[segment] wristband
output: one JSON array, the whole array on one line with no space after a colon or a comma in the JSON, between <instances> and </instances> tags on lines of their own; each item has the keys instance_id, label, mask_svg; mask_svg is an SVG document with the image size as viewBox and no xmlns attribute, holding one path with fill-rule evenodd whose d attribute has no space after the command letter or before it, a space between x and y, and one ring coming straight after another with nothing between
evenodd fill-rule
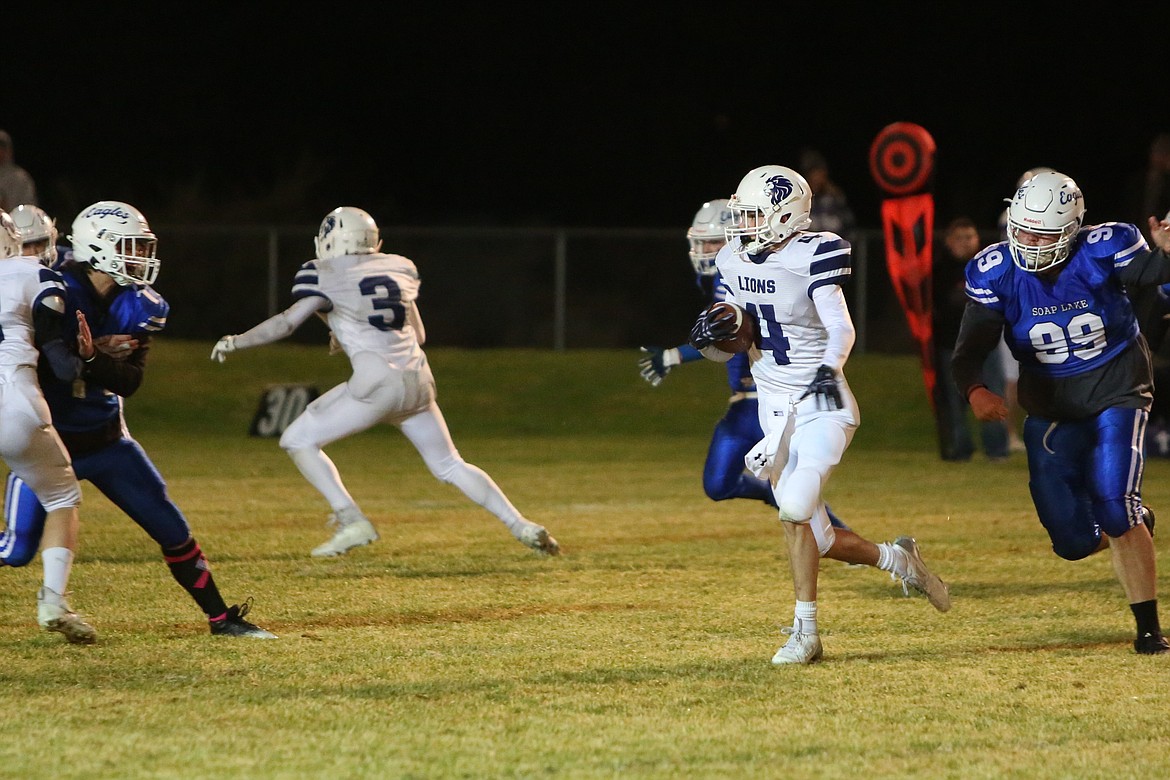
<instances>
[{"instance_id":1,"label":"wristband","mask_svg":"<svg viewBox=\"0 0 1170 780\"><path fill-rule=\"evenodd\" d=\"M965 397L969 404L970 395L977 389L983 388L986 389L986 385L982 383L977 383L970 386L965 393Z\"/></svg>"}]
</instances>

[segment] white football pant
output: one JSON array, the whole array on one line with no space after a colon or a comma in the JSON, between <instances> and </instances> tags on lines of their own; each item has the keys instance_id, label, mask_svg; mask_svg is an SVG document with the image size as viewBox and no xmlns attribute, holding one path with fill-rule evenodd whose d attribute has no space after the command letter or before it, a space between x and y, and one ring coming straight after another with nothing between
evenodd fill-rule
<instances>
[{"instance_id":1,"label":"white football pant","mask_svg":"<svg viewBox=\"0 0 1170 780\"><path fill-rule=\"evenodd\" d=\"M26 365L0 375L0 455L11 471L31 488L47 512L80 505L82 495L80 486L75 476L68 453L51 423L51 414L38 385L35 370Z\"/></svg>"},{"instance_id":2,"label":"white football pant","mask_svg":"<svg viewBox=\"0 0 1170 780\"><path fill-rule=\"evenodd\" d=\"M783 435L790 414L795 414L795 425L789 433L786 462L773 488L781 519L788 522L809 522L822 556L832 547L835 536L822 499L823 488L833 470L839 463L853 436L859 420L856 403L846 383L842 380L839 385L845 408L831 411L816 408L816 398L809 396L791 408L792 395L760 397L759 408L760 423L766 437L771 433ZM781 453L785 447L779 441Z\"/></svg>"},{"instance_id":3,"label":"white football pant","mask_svg":"<svg viewBox=\"0 0 1170 780\"><path fill-rule=\"evenodd\" d=\"M335 466L322 449L326 445L384 422L397 425L419 453L430 471L439 480L456 486L469 498L495 515L511 529L524 519L490 477L479 468L463 460L454 445L440 409L435 401L435 385L430 371L398 370L380 359L364 361L359 358L354 361L355 370L349 381L332 389L311 403L285 431L280 442L304 476L326 499L334 510L355 504L342 482Z\"/></svg>"}]
</instances>

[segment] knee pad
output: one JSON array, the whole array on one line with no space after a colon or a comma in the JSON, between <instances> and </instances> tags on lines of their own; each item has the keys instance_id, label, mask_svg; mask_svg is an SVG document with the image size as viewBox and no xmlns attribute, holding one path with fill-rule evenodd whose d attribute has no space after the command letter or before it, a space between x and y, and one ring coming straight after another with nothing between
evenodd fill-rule
<instances>
[{"instance_id":1,"label":"knee pad","mask_svg":"<svg viewBox=\"0 0 1170 780\"><path fill-rule=\"evenodd\" d=\"M1122 536L1135 526L1126 507L1126 501L1121 499L1116 499L1094 503L1093 507L1094 515L1103 533L1114 538ZM1137 523L1142 522L1138 516Z\"/></svg>"},{"instance_id":2,"label":"knee pad","mask_svg":"<svg viewBox=\"0 0 1170 780\"><path fill-rule=\"evenodd\" d=\"M781 519L790 522L806 522L813 517L818 508L822 483L821 473L810 468L796 468L782 484L779 506Z\"/></svg>"},{"instance_id":3,"label":"knee pad","mask_svg":"<svg viewBox=\"0 0 1170 780\"><path fill-rule=\"evenodd\" d=\"M10 535L6 533L0 535L0 566L5 565L15 567L22 567L28 564L35 558L40 542L39 535L34 539L26 538L19 535Z\"/></svg>"},{"instance_id":4,"label":"knee pad","mask_svg":"<svg viewBox=\"0 0 1170 780\"><path fill-rule=\"evenodd\" d=\"M817 543L819 555L824 558L835 542L835 531L827 516L817 509L809 520L796 520L781 512L780 517L781 522L796 524L809 524Z\"/></svg>"},{"instance_id":5,"label":"knee pad","mask_svg":"<svg viewBox=\"0 0 1170 780\"><path fill-rule=\"evenodd\" d=\"M1081 560L1093 554L1100 545L1100 534L1089 535L1085 534L1059 536L1050 534L1053 552L1063 559L1071 561Z\"/></svg>"}]
</instances>

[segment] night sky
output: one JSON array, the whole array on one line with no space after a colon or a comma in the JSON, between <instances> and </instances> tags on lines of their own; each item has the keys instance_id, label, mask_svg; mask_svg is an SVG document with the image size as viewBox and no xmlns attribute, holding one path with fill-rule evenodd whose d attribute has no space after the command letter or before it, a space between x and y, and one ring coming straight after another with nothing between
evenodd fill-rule
<instances>
[{"instance_id":1,"label":"night sky","mask_svg":"<svg viewBox=\"0 0 1170 780\"><path fill-rule=\"evenodd\" d=\"M67 224L74 210L102 197L129 200L158 222L314 223L336 204L363 205L385 225L685 226L703 200L729 196L748 169L768 163L795 165L801 147L822 151L864 226L878 226L879 193L868 172L867 153L874 136L887 124L905 120L926 126L939 146L935 191L941 219L963 211L990 228L1021 171L1034 165L1052 165L1075 177L1085 191L1090 221L1120 218L1126 179L1142 169L1150 139L1170 125L1170 12L1146 10L1072 17L1068 3L1025 12L1000 3L985 11L937 3L896 11L858 10L855 3L620 4L379 4L357 12L351 4L314 4L310 13L288 11L286 4L185 4L176 11L133 12L129 3L43 3L18 8L21 46L7 45L2 62L9 90L0 124L14 137L17 161L36 177L44 206Z\"/></svg>"}]
</instances>

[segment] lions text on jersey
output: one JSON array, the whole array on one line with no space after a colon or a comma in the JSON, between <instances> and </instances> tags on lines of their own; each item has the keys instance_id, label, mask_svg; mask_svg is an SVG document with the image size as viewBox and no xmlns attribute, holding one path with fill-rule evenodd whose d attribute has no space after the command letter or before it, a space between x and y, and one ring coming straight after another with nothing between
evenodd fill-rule
<instances>
[{"instance_id":1,"label":"lions text on jersey","mask_svg":"<svg viewBox=\"0 0 1170 780\"><path fill-rule=\"evenodd\" d=\"M737 255L728 244L715 259L721 275L721 296L744 307L756 317L760 328L760 357L751 367L759 390L777 393L803 392L815 377L818 367L824 363L829 341L829 333L816 309L812 295L818 288L831 285L838 286L851 274L849 242L832 233L800 233L785 243L779 250L763 252L757 255Z\"/></svg>"}]
</instances>

